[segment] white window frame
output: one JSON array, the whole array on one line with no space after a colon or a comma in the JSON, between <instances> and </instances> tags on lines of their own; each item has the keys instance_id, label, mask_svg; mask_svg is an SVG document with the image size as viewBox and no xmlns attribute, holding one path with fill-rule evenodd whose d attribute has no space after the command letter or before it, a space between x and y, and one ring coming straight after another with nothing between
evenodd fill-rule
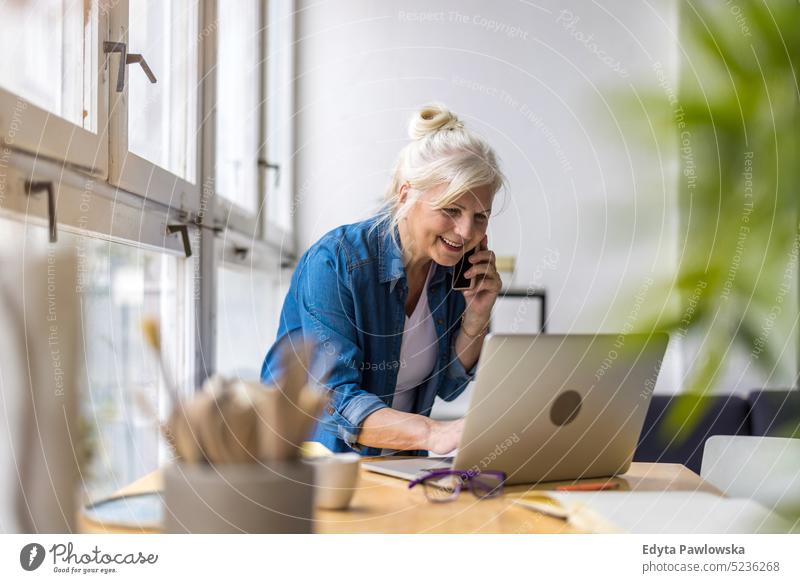
<instances>
[{"instance_id":1,"label":"white window frame","mask_svg":"<svg viewBox=\"0 0 800 583\"><path fill-rule=\"evenodd\" d=\"M97 69L91 72L94 76L96 109L95 113L97 133L85 129L61 117L32 104L22 97L4 88L0 88L0 136L5 137L14 134L13 142L6 141L5 146L12 149L33 154L41 158L60 161L104 180L108 175L108 135L106 130L108 122L107 56L103 52L103 41L107 39L109 30L109 18L100 0L93 0L97 6L96 39Z\"/></svg>"},{"instance_id":2,"label":"white window frame","mask_svg":"<svg viewBox=\"0 0 800 583\"><path fill-rule=\"evenodd\" d=\"M290 130L284 141L284 149L279 160L267 160L265 144L268 134L266 104L268 96L268 73L267 36L269 32L266 3L263 1L260 16L261 71L260 76L260 131L258 159L258 212L253 216L216 192L215 167L215 114L211 105L216 102L216 74L217 28L207 25L204 52L204 103L209 104L204 111L203 178L204 190L210 191L203 193L204 209L210 209L211 220L206 222L218 227L223 227L265 241L288 256L293 258L296 253L295 228L288 231L279 227L269 220L266 196L274 178L274 173L267 168L267 164L280 163L280 179L283 192L292 197L294 182L293 161L294 131ZM294 18L295 0L280 0L290 16L285 24L291 44L281 55L285 73L281 83L285 94L281 116L291 120L294 113L294 51L295 29ZM204 13L216 16L217 0L204 0Z\"/></svg>"},{"instance_id":3,"label":"white window frame","mask_svg":"<svg viewBox=\"0 0 800 583\"><path fill-rule=\"evenodd\" d=\"M257 183L257 212L254 216L217 192L216 172L216 113L213 106L217 101L217 66L218 28L209 23L216 23L217 7L219 0L204 0L204 11L207 16L207 25L204 30L204 59L205 67L203 71L204 114L203 165L203 181L204 189L203 196L204 208L213 207L210 214L214 226L228 228L256 237L262 237L258 217L263 210L263 198L260 177ZM259 22L264 23L264 3L260 2ZM259 46L263 56L263 26L261 26ZM259 91L259 108L263 111L263 93ZM259 77L263 78L264 73L262 65Z\"/></svg>"},{"instance_id":4,"label":"white window frame","mask_svg":"<svg viewBox=\"0 0 800 583\"><path fill-rule=\"evenodd\" d=\"M214 237L215 287L213 297L213 302L210 306L209 319L215 323L213 334L208 340L213 349L215 371L219 370L218 354L216 349L219 332L220 315L217 313L218 307L217 303L220 278L216 276L220 270L225 269L243 272L259 272L278 278L286 275L282 270L282 262L279 252L270 245L256 239L227 229ZM276 306L276 310L280 311L280 306Z\"/></svg>"},{"instance_id":5,"label":"white window frame","mask_svg":"<svg viewBox=\"0 0 800 583\"><path fill-rule=\"evenodd\" d=\"M289 126L290 130L283 143L283 148L277 160L266 160L266 145L269 132L266 103L269 96L275 93L269 86L268 70L270 59L267 53L268 44L265 37L262 62L263 95L262 102L261 144L260 185L262 196L261 228L263 239L290 257L295 257L297 253L296 232L296 216L293 210L294 205L290 202L291 222L290 231L286 230L271 220L267 200L275 177L266 164L278 164L280 168L280 195L294 197L295 111L294 85L296 66L296 0L266 0L267 3L280 1L280 6L287 15L287 21L281 24L286 27L289 47L282 47L280 57L282 61L284 74L278 82L278 90L285 92L286 97L281 103L282 107L278 117L292 120ZM262 20L262 25L267 36L275 24L267 22L268 8Z\"/></svg>"},{"instance_id":6,"label":"white window frame","mask_svg":"<svg viewBox=\"0 0 800 583\"><path fill-rule=\"evenodd\" d=\"M58 209L56 222L57 233L68 232L77 236L127 245L144 250L183 258L187 252L180 233L171 233L167 227L186 224L190 241L198 240L198 228L186 222L183 212L114 188L102 181L93 179L78 171L63 167L63 163L49 161L28 153L14 152L10 158L6 176L7 189L0 205L0 216L23 223L41 227L41 237L47 238L50 215L47 197L40 193L26 194L24 183L32 181L51 184L57 193ZM176 348L178 361L177 377L179 396L186 399L194 392L194 381L205 379L201 374L202 362L197 359L197 338L200 328L195 306L202 281L193 270L199 268L203 256L199 245L194 243L190 249L196 263L180 264L177 288L179 336ZM167 412L168 399L162 392L158 405L162 419ZM159 449L158 464L164 463L164 447ZM78 251L78 269L81 270L81 257Z\"/></svg>"},{"instance_id":7,"label":"white window frame","mask_svg":"<svg viewBox=\"0 0 800 583\"><path fill-rule=\"evenodd\" d=\"M129 83L125 83L122 93L116 91L116 83L108 82L109 118L109 182L115 186L156 201L173 208L196 212L200 210L202 133L201 128L203 105L203 88L197 91L197 105L195 161L195 174L193 182L185 179L130 151L128 136L128 121ZM129 49L137 49L128 45L129 0L121 0L111 7L109 41L125 43ZM203 49L201 35L205 20L204 1L198 0L197 59L198 80L203 69ZM116 79L121 63L117 53L110 55L108 73L110 79ZM131 74L144 74L130 66L125 78ZM158 70L153 73L158 77Z\"/></svg>"}]
</instances>

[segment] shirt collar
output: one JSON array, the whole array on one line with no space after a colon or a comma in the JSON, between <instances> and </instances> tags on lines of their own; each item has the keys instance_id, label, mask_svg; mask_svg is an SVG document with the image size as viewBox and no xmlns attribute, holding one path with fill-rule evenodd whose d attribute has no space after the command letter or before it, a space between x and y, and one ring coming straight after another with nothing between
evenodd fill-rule
<instances>
[{"instance_id":1,"label":"shirt collar","mask_svg":"<svg viewBox=\"0 0 800 583\"><path fill-rule=\"evenodd\" d=\"M399 280L406 278L406 274L402 256L402 251L395 242L395 240L400 241L399 230L395 225L394 232L397 239L393 240L390 229L386 229L379 235L379 275L381 283L390 283L390 291L392 291ZM443 266L436 263L434 269L429 285L433 286L443 281L446 273L453 273L454 266Z\"/></svg>"}]
</instances>

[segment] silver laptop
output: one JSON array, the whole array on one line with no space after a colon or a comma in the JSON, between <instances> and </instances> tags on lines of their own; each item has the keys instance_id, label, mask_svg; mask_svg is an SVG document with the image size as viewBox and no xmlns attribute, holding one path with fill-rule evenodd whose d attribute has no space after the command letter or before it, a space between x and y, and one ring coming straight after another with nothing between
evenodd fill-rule
<instances>
[{"instance_id":1,"label":"silver laptop","mask_svg":"<svg viewBox=\"0 0 800 583\"><path fill-rule=\"evenodd\" d=\"M363 467L369 470L405 479L414 479L426 470L445 468L464 470L499 470L507 473L507 485L611 476L627 472L632 460L668 341L668 335L659 333L650 335L488 335L484 341L461 441L454 458L419 457L410 459L386 459L364 462Z\"/></svg>"}]
</instances>

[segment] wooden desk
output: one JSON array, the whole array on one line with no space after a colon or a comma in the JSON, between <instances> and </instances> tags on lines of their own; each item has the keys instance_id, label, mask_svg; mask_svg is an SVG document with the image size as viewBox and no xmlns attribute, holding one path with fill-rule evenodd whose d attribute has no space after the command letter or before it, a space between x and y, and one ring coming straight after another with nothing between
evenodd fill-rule
<instances>
[{"instance_id":1,"label":"wooden desk","mask_svg":"<svg viewBox=\"0 0 800 583\"><path fill-rule=\"evenodd\" d=\"M514 497L531 490L547 490L565 482L554 482L533 486L508 486L502 499L478 500L470 492L463 492L457 501L440 504L426 502L422 490L409 490L406 481L362 470L360 483L350 508L345 511L315 511L315 532L320 533L563 533L576 532L559 520L542 515L511 503ZM678 464L633 463L629 472L616 478L620 482L622 490L645 491L705 491L717 495L722 494L687 468ZM160 471L155 471L117 492L116 496L153 492L161 489ZM158 532L150 530L105 526L80 516L78 529L87 533L117 533Z\"/></svg>"}]
</instances>

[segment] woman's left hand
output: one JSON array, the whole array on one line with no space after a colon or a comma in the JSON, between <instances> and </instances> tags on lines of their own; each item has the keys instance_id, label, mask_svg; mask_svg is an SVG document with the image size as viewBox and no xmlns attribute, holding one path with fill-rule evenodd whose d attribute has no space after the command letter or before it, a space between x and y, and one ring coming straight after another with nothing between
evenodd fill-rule
<instances>
[{"instance_id":1,"label":"woman's left hand","mask_svg":"<svg viewBox=\"0 0 800 583\"><path fill-rule=\"evenodd\" d=\"M502 281L496 268L496 260L495 253L488 249L488 236L484 236L477 249L470 258L472 265L464 274L472 281L471 289L463 291L467 305L464 320L471 331L478 332L488 324L493 306L502 287Z\"/></svg>"}]
</instances>

